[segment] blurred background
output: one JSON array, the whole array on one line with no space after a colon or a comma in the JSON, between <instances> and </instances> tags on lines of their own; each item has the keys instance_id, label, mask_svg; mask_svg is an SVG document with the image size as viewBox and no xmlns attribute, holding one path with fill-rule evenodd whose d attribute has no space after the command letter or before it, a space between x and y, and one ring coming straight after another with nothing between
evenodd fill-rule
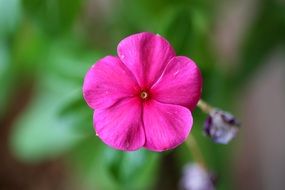
<instances>
[{"instance_id":1,"label":"blurred background","mask_svg":"<svg viewBox=\"0 0 285 190\"><path fill-rule=\"evenodd\" d=\"M285 0L176 0L0 0L0 190L79 190L173 190L178 189L184 165L193 161L191 153L185 144L174 150L162 153L155 153L145 150L129 153L111 150L94 135L92 123L92 112L82 98L81 89L84 75L89 67L100 58L109 54L116 55L116 47L119 41L130 34L147 31L160 34L170 41L179 55L185 55L194 59L201 69L204 77L203 98L211 104L232 112L243 122L239 135L228 145L215 144L202 133L203 123L206 117L198 108L194 112L195 123L192 133L196 138L210 170L218 176L217 190L275 190L284 189L285 183L285 84Z\"/></svg>"}]
</instances>

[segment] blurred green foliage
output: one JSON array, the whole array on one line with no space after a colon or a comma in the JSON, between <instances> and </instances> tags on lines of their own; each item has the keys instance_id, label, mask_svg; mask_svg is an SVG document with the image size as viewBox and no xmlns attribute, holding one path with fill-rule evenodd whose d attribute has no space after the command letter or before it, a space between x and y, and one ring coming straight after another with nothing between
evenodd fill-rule
<instances>
[{"instance_id":1,"label":"blurred green foliage","mask_svg":"<svg viewBox=\"0 0 285 190\"><path fill-rule=\"evenodd\" d=\"M178 54L186 55L194 59L201 68L204 78L203 98L214 104L231 107L234 101L235 94L250 76L264 61L267 55L278 46L284 46L285 36L285 24L284 3L276 0L260 0L258 4L259 8L253 22L248 29L239 51L240 62L240 68L228 74L216 66L218 55L212 47L212 33L217 7L224 1L196 0L183 0L179 1L165 0L134 0L107 1L108 9L103 10L104 6L100 5L101 1L61 0L0 0L0 117L5 116L10 105L16 104L22 96L14 94L26 92L22 90L23 85L30 84L32 93L30 100L13 126L11 137L11 147L17 157L28 162L38 162L58 157L64 155L86 187L104 189L150 189L157 180L160 160L170 152L160 154L142 150L136 152L128 153L112 150L95 137L92 124L92 112L84 102L81 90L83 78L89 67L97 60L107 54L115 54L116 46L119 40L130 34L143 31L149 31L163 35L172 43ZM220 175L220 179L218 189L232 189L230 170L230 154L233 146L215 145L201 134L201 127L206 116L196 110L194 114L195 122L193 132L196 137L210 167ZM177 165L180 167L191 159L191 155L185 145L175 150Z\"/></svg>"}]
</instances>

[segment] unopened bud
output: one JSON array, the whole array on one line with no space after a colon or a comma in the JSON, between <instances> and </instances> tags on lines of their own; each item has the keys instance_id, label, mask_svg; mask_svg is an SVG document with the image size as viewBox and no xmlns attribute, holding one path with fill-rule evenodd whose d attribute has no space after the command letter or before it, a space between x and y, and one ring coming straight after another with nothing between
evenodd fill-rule
<instances>
[{"instance_id":1,"label":"unopened bud","mask_svg":"<svg viewBox=\"0 0 285 190\"><path fill-rule=\"evenodd\" d=\"M213 180L213 176L204 169L201 165L194 163L193 164L189 164L185 166L183 172L183 176L180 182L180 186L182 190L215 190L214 182Z\"/></svg>"},{"instance_id":2,"label":"unopened bud","mask_svg":"<svg viewBox=\"0 0 285 190\"><path fill-rule=\"evenodd\" d=\"M228 144L236 135L240 127L240 124L233 115L227 112L217 109L213 108L209 113L208 117L205 122L204 130L205 134L211 138L214 142L222 144Z\"/></svg>"}]
</instances>

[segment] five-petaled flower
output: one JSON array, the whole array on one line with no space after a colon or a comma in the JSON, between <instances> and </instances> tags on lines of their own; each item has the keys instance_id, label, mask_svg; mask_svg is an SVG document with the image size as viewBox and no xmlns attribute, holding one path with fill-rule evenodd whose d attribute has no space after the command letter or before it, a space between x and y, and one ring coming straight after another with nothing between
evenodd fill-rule
<instances>
[{"instance_id":1,"label":"five-petaled flower","mask_svg":"<svg viewBox=\"0 0 285 190\"><path fill-rule=\"evenodd\" d=\"M175 52L171 46L162 36L144 32L129 36L120 42L117 49L118 57L114 56L107 56L101 59L89 69L85 77L83 87L83 95L87 103L94 111L94 115L93 120L96 133L103 142L116 149L127 151L133 151L143 147L153 151L165 151L176 147L182 143L187 137L191 129L193 122L191 111L195 108L197 103L200 98L202 85L202 78L199 69L191 59L183 56L176 56Z\"/></svg>"}]
</instances>

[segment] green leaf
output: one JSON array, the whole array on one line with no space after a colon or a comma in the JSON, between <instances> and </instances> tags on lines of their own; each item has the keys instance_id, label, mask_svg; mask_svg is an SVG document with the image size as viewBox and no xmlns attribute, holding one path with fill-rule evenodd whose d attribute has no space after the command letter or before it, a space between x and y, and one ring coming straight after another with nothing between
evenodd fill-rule
<instances>
[{"instance_id":1,"label":"green leaf","mask_svg":"<svg viewBox=\"0 0 285 190\"><path fill-rule=\"evenodd\" d=\"M133 152L125 152L112 149L105 145L95 135L80 145L72 152L71 160L71 164L75 165L79 172L80 178L86 186L89 186L90 188L122 190L145 189L150 189L155 179L157 168L159 161L160 155L157 153L150 152L146 150L140 150Z\"/></svg>"},{"instance_id":2,"label":"green leaf","mask_svg":"<svg viewBox=\"0 0 285 190\"><path fill-rule=\"evenodd\" d=\"M69 46L64 43L58 42L51 47L47 52L47 57L43 62L40 68L34 96L31 103L19 118L15 124L11 140L13 150L18 157L25 160L43 160L53 158L64 153L89 136L93 134L92 111L86 104L84 105L81 89L83 80L87 67L91 67L91 63L97 59L97 54L81 53L77 53L74 47ZM72 68L76 66L78 73ZM72 103L79 101L74 107Z\"/></svg>"},{"instance_id":3,"label":"green leaf","mask_svg":"<svg viewBox=\"0 0 285 190\"><path fill-rule=\"evenodd\" d=\"M66 99L69 99L69 95L70 91L66 91L64 95L62 94L50 94L46 91L43 92L46 94L41 94L36 97L34 101L21 117L17 121L14 127L12 134L12 147L17 156L22 159L29 161L30 160L40 160L53 158L59 155L68 150L81 140L86 137L82 134L78 133L73 127L72 122L66 119L64 120L58 117L57 113Z\"/></svg>"},{"instance_id":4,"label":"green leaf","mask_svg":"<svg viewBox=\"0 0 285 190\"><path fill-rule=\"evenodd\" d=\"M0 36L14 32L20 20L21 12L21 1L19 0L0 0Z\"/></svg>"},{"instance_id":5,"label":"green leaf","mask_svg":"<svg viewBox=\"0 0 285 190\"><path fill-rule=\"evenodd\" d=\"M85 1L77 0L72 0L74 1L66 0L23 0L23 4L26 12L30 15L33 20L34 18L43 29L44 27L44 31L48 32L49 34L54 35L59 34L68 30L72 25L81 8L81 3Z\"/></svg>"},{"instance_id":6,"label":"green leaf","mask_svg":"<svg viewBox=\"0 0 285 190\"><path fill-rule=\"evenodd\" d=\"M106 149L104 153L105 160L105 164L110 175L119 185L123 189L148 189L153 182L154 175L157 168L157 163L159 156L159 154L142 149L134 152L126 152L118 151L110 149Z\"/></svg>"},{"instance_id":7,"label":"green leaf","mask_svg":"<svg viewBox=\"0 0 285 190\"><path fill-rule=\"evenodd\" d=\"M11 91L11 86L10 88L11 82L10 77L11 79L10 70L11 70L10 66L10 54L7 43L4 43L6 42L0 40L0 84L1 88L0 93L0 119L3 114L4 114L6 108L7 102L8 104L9 95Z\"/></svg>"},{"instance_id":8,"label":"green leaf","mask_svg":"<svg viewBox=\"0 0 285 190\"><path fill-rule=\"evenodd\" d=\"M209 70L213 68L213 57L211 53L211 49L209 47L210 36L207 32L209 26L207 18L207 14L200 9L199 8L195 9L193 8L177 7L167 25L162 33L170 42L174 47L178 55L185 55L191 57L199 66L203 70Z\"/></svg>"}]
</instances>

